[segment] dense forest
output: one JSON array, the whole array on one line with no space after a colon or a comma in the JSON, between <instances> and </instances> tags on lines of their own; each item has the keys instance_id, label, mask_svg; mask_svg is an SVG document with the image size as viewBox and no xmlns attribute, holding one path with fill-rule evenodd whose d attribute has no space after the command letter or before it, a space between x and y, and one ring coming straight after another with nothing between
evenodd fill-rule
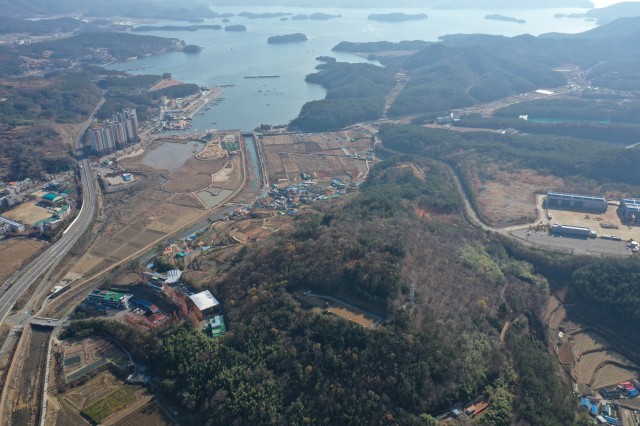
<instances>
[{"instance_id":1,"label":"dense forest","mask_svg":"<svg viewBox=\"0 0 640 426\"><path fill-rule=\"evenodd\" d=\"M461 171L469 161L475 160L514 164L518 168L529 168L557 176L583 176L601 183L616 183L634 185L638 184L637 176L633 168L625 170L640 159L640 152L597 142L561 137L525 135L506 135L486 132L476 132L464 133L441 129L433 129L416 126L384 126L380 132L385 147L399 152L423 155L445 161Z\"/></svg>"},{"instance_id":2,"label":"dense forest","mask_svg":"<svg viewBox=\"0 0 640 426\"><path fill-rule=\"evenodd\" d=\"M369 64L351 64L339 62L332 62L320 66L321 70L306 77L306 82L319 84L327 89L327 94L324 100L308 102L302 108L298 117L290 123L290 127L308 131L317 131L336 130L357 122L377 119L383 113L384 109L385 96L395 84L393 76L388 70Z\"/></svg>"},{"instance_id":3,"label":"dense forest","mask_svg":"<svg viewBox=\"0 0 640 426\"><path fill-rule=\"evenodd\" d=\"M69 18L46 19L38 20L31 20L15 19L4 16L0 18L0 34L13 34L18 33L22 34L39 35L50 34L64 32L72 32L86 27L87 23L77 19Z\"/></svg>"},{"instance_id":4,"label":"dense forest","mask_svg":"<svg viewBox=\"0 0 640 426\"><path fill-rule=\"evenodd\" d=\"M113 321L76 321L65 330L65 337L107 332L132 351L157 379L158 391L180 406L181 416L194 424L205 420L213 424L433 424L433 415L482 396L493 404L481 424L508 425L521 421L544 425L575 425L575 401L557 377L551 359L540 342L535 319L547 299L548 287L545 278L535 273L530 264L510 257L502 244L470 228L460 214L461 202L445 166L413 155L386 161L375 168L359 194L300 217L291 232L280 233L241 251L226 271L208 286L223 302L229 333L215 341L189 325L174 325L145 334ZM295 291L308 289L340 297L387 318L378 328L370 330L333 316L305 309ZM498 337L504 321L515 320L503 344Z\"/></svg>"},{"instance_id":5,"label":"dense forest","mask_svg":"<svg viewBox=\"0 0 640 426\"><path fill-rule=\"evenodd\" d=\"M5 98L5 102L0 102L0 122L12 126L33 124L41 120L52 120L58 123L76 122L80 119L89 115L101 97L100 90L81 72L54 74L45 79L22 80L13 84L10 80L0 86L0 98Z\"/></svg>"}]
</instances>

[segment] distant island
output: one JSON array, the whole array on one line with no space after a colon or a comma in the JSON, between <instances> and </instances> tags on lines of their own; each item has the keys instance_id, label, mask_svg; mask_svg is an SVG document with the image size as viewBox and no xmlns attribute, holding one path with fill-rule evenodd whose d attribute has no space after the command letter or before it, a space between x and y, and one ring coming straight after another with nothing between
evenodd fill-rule
<instances>
[{"instance_id":1,"label":"distant island","mask_svg":"<svg viewBox=\"0 0 640 426\"><path fill-rule=\"evenodd\" d=\"M170 25L162 26L144 26L134 27L131 31L137 32L160 31L195 31L203 29L215 30L219 30L223 27L221 25L217 25L202 25L180 26L174 26Z\"/></svg>"},{"instance_id":2,"label":"distant island","mask_svg":"<svg viewBox=\"0 0 640 426\"><path fill-rule=\"evenodd\" d=\"M523 19L520 19L513 17L503 15L499 14L491 14L485 16L485 19L490 20L495 20L499 21L512 22L520 24L523 24L527 22Z\"/></svg>"},{"instance_id":3,"label":"distant island","mask_svg":"<svg viewBox=\"0 0 640 426\"><path fill-rule=\"evenodd\" d=\"M370 14L368 17L369 20L385 22L399 22L428 19L428 15L423 13L417 14L407 14L399 12L398 13L376 14Z\"/></svg>"},{"instance_id":4,"label":"distant island","mask_svg":"<svg viewBox=\"0 0 640 426\"><path fill-rule=\"evenodd\" d=\"M336 18L340 18L342 15L333 15L322 13L314 13L310 15L296 15L292 17L291 16L291 20L327 20Z\"/></svg>"},{"instance_id":5,"label":"distant island","mask_svg":"<svg viewBox=\"0 0 640 426\"><path fill-rule=\"evenodd\" d=\"M585 13L570 13L568 14L558 13L554 15L555 18L559 18L580 19L585 18Z\"/></svg>"},{"instance_id":6,"label":"distant island","mask_svg":"<svg viewBox=\"0 0 640 426\"><path fill-rule=\"evenodd\" d=\"M183 48L183 52L189 54L194 54L199 53L203 50L202 49L200 46L194 45L187 45Z\"/></svg>"},{"instance_id":7,"label":"distant island","mask_svg":"<svg viewBox=\"0 0 640 426\"><path fill-rule=\"evenodd\" d=\"M279 35L269 37L267 41L268 44L280 44L300 42L306 41L308 40L306 35L301 33L295 33L293 34L283 35L277 36Z\"/></svg>"},{"instance_id":8,"label":"distant island","mask_svg":"<svg viewBox=\"0 0 640 426\"><path fill-rule=\"evenodd\" d=\"M238 16L242 16L251 19L261 19L278 18L292 15L292 13L277 12L267 13L259 13L243 12L239 14L238 15Z\"/></svg>"},{"instance_id":9,"label":"distant island","mask_svg":"<svg viewBox=\"0 0 640 426\"><path fill-rule=\"evenodd\" d=\"M247 30L246 26L237 24L235 25L229 25L224 27L225 31L238 32L243 32Z\"/></svg>"}]
</instances>

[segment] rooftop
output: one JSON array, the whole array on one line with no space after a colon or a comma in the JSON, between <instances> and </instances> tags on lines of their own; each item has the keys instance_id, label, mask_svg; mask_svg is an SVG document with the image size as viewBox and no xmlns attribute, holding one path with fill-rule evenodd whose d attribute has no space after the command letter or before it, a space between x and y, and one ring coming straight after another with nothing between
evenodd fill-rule
<instances>
[{"instance_id":1,"label":"rooftop","mask_svg":"<svg viewBox=\"0 0 640 426\"><path fill-rule=\"evenodd\" d=\"M215 307L219 305L219 303L209 290L207 290L200 293L190 296L190 298L199 310L202 311Z\"/></svg>"},{"instance_id":2,"label":"rooftop","mask_svg":"<svg viewBox=\"0 0 640 426\"><path fill-rule=\"evenodd\" d=\"M570 194L553 192L548 192L547 195L548 197L565 199L569 200L598 201L606 202L605 197L585 195Z\"/></svg>"}]
</instances>

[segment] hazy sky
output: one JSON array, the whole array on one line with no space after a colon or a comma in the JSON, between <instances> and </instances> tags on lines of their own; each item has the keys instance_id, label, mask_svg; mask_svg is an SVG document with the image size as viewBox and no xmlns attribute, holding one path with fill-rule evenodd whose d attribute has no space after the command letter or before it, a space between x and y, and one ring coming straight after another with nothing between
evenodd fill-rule
<instances>
[{"instance_id":1,"label":"hazy sky","mask_svg":"<svg viewBox=\"0 0 640 426\"><path fill-rule=\"evenodd\" d=\"M613 4L622 2L623 1L615 0L591 0L597 8L598 7L603 7L608 6ZM625 0L628 1L640 1L640 0Z\"/></svg>"}]
</instances>

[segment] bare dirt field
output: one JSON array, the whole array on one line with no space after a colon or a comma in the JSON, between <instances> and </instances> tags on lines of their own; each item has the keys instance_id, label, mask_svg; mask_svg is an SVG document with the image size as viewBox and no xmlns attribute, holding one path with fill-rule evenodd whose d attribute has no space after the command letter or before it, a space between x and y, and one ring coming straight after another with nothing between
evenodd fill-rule
<instances>
[{"instance_id":1,"label":"bare dirt field","mask_svg":"<svg viewBox=\"0 0 640 426\"><path fill-rule=\"evenodd\" d=\"M592 333L579 333L581 334L574 335L572 341L572 349L575 357L578 358L585 353L605 349L608 345L606 341L598 336Z\"/></svg>"},{"instance_id":2,"label":"bare dirt field","mask_svg":"<svg viewBox=\"0 0 640 426\"><path fill-rule=\"evenodd\" d=\"M83 385L72 389L64 394L64 399L74 408L79 411L94 403L108 395L124 384L108 372L103 372Z\"/></svg>"},{"instance_id":3,"label":"bare dirt field","mask_svg":"<svg viewBox=\"0 0 640 426\"><path fill-rule=\"evenodd\" d=\"M330 178L340 178L355 182L363 180L367 173L366 157L368 152L373 146L369 135L360 129L344 132L307 134L265 135L260 138L268 175L271 183L286 181L293 183L301 181L301 172L310 175L313 179Z\"/></svg>"},{"instance_id":4,"label":"bare dirt field","mask_svg":"<svg viewBox=\"0 0 640 426\"><path fill-rule=\"evenodd\" d=\"M157 83L157 84L150 88L150 91L155 91L163 89L174 86L182 85L186 84L182 82L181 81L169 78L170 79L164 79Z\"/></svg>"},{"instance_id":5,"label":"bare dirt field","mask_svg":"<svg viewBox=\"0 0 640 426\"><path fill-rule=\"evenodd\" d=\"M548 212L552 214L552 221L559 224L586 227L596 232L598 236L605 235L615 235L620 236L623 240L628 241L629 239L640 240L640 226L631 227L622 224L617 212L617 206L609 205L608 210L604 213L598 213L578 212L563 210L548 209ZM607 228L612 225L618 228Z\"/></svg>"},{"instance_id":6,"label":"bare dirt field","mask_svg":"<svg viewBox=\"0 0 640 426\"><path fill-rule=\"evenodd\" d=\"M34 256L46 248L49 245L43 241L28 239L10 239L0 242L0 282L4 282Z\"/></svg>"},{"instance_id":7,"label":"bare dirt field","mask_svg":"<svg viewBox=\"0 0 640 426\"><path fill-rule=\"evenodd\" d=\"M144 405L133 412L127 415L114 423L113 424L117 426L156 426L173 425L174 423L165 416L158 405L157 401L153 400L152 401Z\"/></svg>"},{"instance_id":8,"label":"bare dirt field","mask_svg":"<svg viewBox=\"0 0 640 426\"><path fill-rule=\"evenodd\" d=\"M525 170L517 171L509 169L508 165L489 164L479 169L472 181L473 191L483 215L491 225L501 227L518 224L525 224L536 220L537 216L535 193L544 193L555 188L560 187L563 183L562 179L554 176L543 176L532 170Z\"/></svg>"},{"instance_id":9,"label":"bare dirt field","mask_svg":"<svg viewBox=\"0 0 640 426\"><path fill-rule=\"evenodd\" d=\"M35 424L39 414L39 410L43 376L45 363L46 346L48 342L50 333L45 331L35 329L30 332L31 334L28 347L23 355L18 368L14 372L14 378L19 378L11 383L11 385L17 387L11 399L11 405L13 410L12 419L12 424Z\"/></svg>"},{"instance_id":10,"label":"bare dirt field","mask_svg":"<svg viewBox=\"0 0 640 426\"><path fill-rule=\"evenodd\" d=\"M46 423L50 425L53 424L56 426L77 426L91 425L82 416L67 403L65 401L61 401L60 404L61 407L57 414L55 419L55 423Z\"/></svg>"},{"instance_id":11,"label":"bare dirt field","mask_svg":"<svg viewBox=\"0 0 640 426\"><path fill-rule=\"evenodd\" d=\"M368 328L374 327L376 320L373 316L361 310L341 302L335 299L322 297L296 292L295 295L298 300L304 305L312 309L322 309L326 312L333 314L347 320Z\"/></svg>"},{"instance_id":12,"label":"bare dirt field","mask_svg":"<svg viewBox=\"0 0 640 426\"><path fill-rule=\"evenodd\" d=\"M11 210L7 211L2 215L8 218L28 225L32 225L40 221L51 217L53 213L43 207L38 206L35 202L28 202L20 205Z\"/></svg>"},{"instance_id":13,"label":"bare dirt field","mask_svg":"<svg viewBox=\"0 0 640 426\"><path fill-rule=\"evenodd\" d=\"M590 353L579 358L576 367L577 378L580 383L586 384L595 389L619 383L637 376L635 372L610 364L611 362L626 365L633 369L633 364L621 355L616 352L609 350L599 352Z\"/></svg>"},{"instance_id":14,"label":"bare dirt field","mask_svg":"<svg viewBox=\"0 0 640 426\"><path fill-rule=\"evenodd\" d=\"M639 377L636 371L625 369L615 365L607 364L598 370L594 375L592 384L592 388L596 389L616 385L622 382Z\"/></svg>"},{"instance_id":15,"label":"bare dirt field","mask_svg":"<svg viewBox=\"0 0 640 426\"><path fill-rule=\"evenodd\" d=\"M163 185L163 190L174 193L188 192L192 192L206 188L212 183L212 176L218 172L226 166L227 162L226 158L217 158L206 160L200 160L193 158L187 161L182 168L176 172L169 175L170 180Z\"/></svg>"},{"instance_id":16,"label":"bare dirt field","mask_svg":"<svg viewBox=\"0 0 640 426\"><path fill-rule=\"evenodd\" d=\"M343 307L332 307L327 310L328 312L355 323L367 328L373 327L374 323L374 319L365 315L365 314L355 312L355 311L347 309Z\"/></svg>"}]
</instances>

